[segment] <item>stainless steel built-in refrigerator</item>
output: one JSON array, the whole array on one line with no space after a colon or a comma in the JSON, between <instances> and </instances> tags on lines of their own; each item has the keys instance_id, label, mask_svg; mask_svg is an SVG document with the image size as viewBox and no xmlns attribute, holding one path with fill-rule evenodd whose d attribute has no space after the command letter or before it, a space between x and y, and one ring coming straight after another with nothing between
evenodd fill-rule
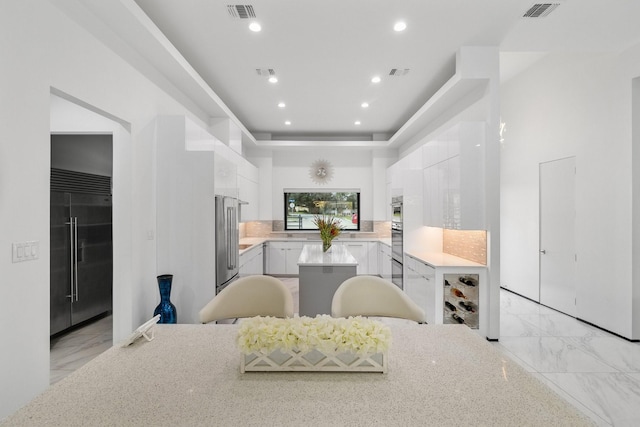
<instances>
[{"instance_id":1,"label":"stainless steel built-in refrigerator","mask_svg":"<svg viewBox=\"0 0 640 427\"><path fill-rule=\"evenodd\" d=\"M112 286L113 268L112 239L112 210L111 177L55 169L51 169L50 229L50 335L55 334L75 325L112 310Z\"/></svg>"},{"instance_id":2,"label":"stainless steel built-in refrigerator","mask_svg":"<svg viewBox=\"0 0 640 427\"><path fill-rule=\"evenodd\" d=\"M238 274L239 256L239 203L238 199L225 196L215 195L215 237L216 265L216 294L237 278Z\"/></svg>"}]
</instances>

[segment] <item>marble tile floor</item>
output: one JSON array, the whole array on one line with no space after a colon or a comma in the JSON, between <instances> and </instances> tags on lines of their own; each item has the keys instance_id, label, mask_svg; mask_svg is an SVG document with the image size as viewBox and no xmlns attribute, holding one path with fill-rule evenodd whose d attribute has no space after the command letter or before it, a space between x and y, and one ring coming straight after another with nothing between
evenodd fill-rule
<instances>
[{"instance_id":1,"label":"marble tile floor","mask_svg":"<svg viewBox=\"0 0 640 427\"><path fill-rule=\"evenodd\" d=\"M493 345L588 416L597 426L640 426L640 342L631 342L505 290L501 290L500 340Z\"/></svg>"},{"instance_id":2,"label":"marble tile floor","mask_svg":"<svg viewBox=\"0 0 640 427\"><path fill-rule=\"evenodd\" d=\"M598 426L640 426L640 343L631 342L507 291L501 290L501 310L500 341L491 344L547 385L585 414ZM111 346L111 315L83 328L51 341L51 384L55 383ZM280 278L292 292L294 304L294 313L298 312L298 278Z\"/></svg>"}]
</instances>

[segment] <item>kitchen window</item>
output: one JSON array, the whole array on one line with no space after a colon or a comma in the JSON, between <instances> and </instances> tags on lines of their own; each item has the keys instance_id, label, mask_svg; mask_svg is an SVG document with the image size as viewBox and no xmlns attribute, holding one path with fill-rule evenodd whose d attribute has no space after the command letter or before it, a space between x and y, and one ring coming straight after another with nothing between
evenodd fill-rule
<instances>
[{"instance_id":1,"label":"kitchen window","mask_svg":"<svg viewBox=\"0 0 640 427\"><path fill-rule=\"evenodd\" d=\"M360 200L360 190L303 191L299 190L284 190L284 204L285 230L319 230L314 223L314 218L319 215L330 215L339 220L344 231L360 231L360 214L359 210Z\"/></svg>"}]
</instances>

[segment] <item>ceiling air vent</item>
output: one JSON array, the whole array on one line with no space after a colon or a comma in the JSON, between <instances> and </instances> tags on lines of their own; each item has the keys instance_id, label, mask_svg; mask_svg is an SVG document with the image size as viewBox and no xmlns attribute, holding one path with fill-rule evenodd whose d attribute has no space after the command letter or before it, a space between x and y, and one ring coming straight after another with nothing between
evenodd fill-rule
<instances>
[{"instance_id":1,"label":"ceiling air vent","mask_svg":"<svg viewBox=\"0 0 640 427\"><path fill-rule=\"evenodd\" d=\"M256 18L253 6L251 5L227 5L227 9L230 16L234 19L252 19Z\"/></svg>"},{"instance_id":2,"label":"ceiling air vent","mask_svg":"<svg viewBox=\"0 0 640 427\"><path fill-rule=\"evenodd\" d=\"M403 69L393 68L395 69L391 69L389 73L390 76L399 77L403 76L409 73L410 69Z\"/></svg>"},{"instance_id":3,"label":"ceiling air vent","mask_svg":"<svg viewBox=\"0 0 640 427\"><path fill-rule=\"evenodd\" d=\"M529 18L542 18L547 16L561 4L559 3L535 3L522 17Z\"/></svg>"},{"instance_id":4,"label":"ceiling air vent","mask_svg":"<svg viewBox=\"0 0 640 427\"><path fill-rule=\"evenodd\" d=\"M256 68L256 71L259 76L267 76L267 77L276 75L275 70L271 68Z\"/></svg>"}]
</instances>

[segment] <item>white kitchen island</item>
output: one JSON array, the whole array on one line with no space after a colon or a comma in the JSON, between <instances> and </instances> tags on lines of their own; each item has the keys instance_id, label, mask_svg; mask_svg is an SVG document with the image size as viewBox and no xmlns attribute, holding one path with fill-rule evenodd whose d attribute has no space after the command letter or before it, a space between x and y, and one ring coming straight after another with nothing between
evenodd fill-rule
<instances>
[{"instance_id":1,"label":"white kitchen island","mask_svg":"<svg viewBox=\"0 0 640 427\"><path fill-rule=\"evenodd\" d=\"M334 293L341 283L347 279L356 276L358 263L345 246L340 244L335 244L326 252L322 252L322 244L309 244L304 246L298 261L299 271L299 315L314 317L319 314L331 314L331 304Z\"/></svg>"}]
</instances>

